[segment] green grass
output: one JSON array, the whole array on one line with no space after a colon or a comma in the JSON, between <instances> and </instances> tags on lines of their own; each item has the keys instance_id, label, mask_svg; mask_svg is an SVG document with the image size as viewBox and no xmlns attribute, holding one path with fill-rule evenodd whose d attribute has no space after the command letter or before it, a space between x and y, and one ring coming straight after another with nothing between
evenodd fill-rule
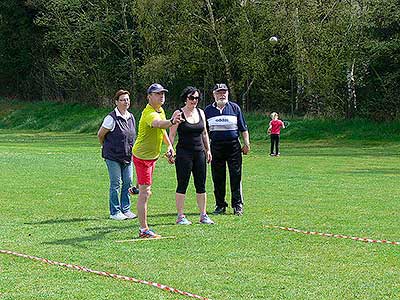
<instances>
[{"instance_id":1,"label":"green grass","mask_svg":"<svg viewBox=\"0 0 400 300\"><path fill-rule=\"evenodd\" d=\"M0 128L4 128L20 130L62 131L66 131L84 133L95 132L99 127L104 117L110 109L98 109L78 104L66 104L51 102L47 102L19 103L14 100L6 102L4 99L0 101L0 107L4 108L0 116Z\"/></svg>"},{"instance_id":2,"label":"green grass","mask_svg":"<svg viewBox=\"0 0 400 300\"><path fill-rule=\"evenodd\" d=\"M240 218L230 214L212 217L217 223L213 226L193 225L184 227L175 225L174 191L176 186L174 168L163 159L157 163L152 197L149 204L149 223L161 235L177 237L173 239L118 244L115 240L128 239L137 235L138 224L137 220L119 222L108 219L108 177L105 164L100 157L100 148L94 134L82 134L10 130L0 132L0 200L0 248L156 282L214 299L398 299L400 292L400 275L399 246L384 244L370 244L349 240L298 234L264 227L268 225L288 226L301 229L396 241L400 241L399 213L400 209L400 144L393 142L329 139L304 142L282 138L281 158L271 158L267 156L269 146L266 141L253 142L251 155L244 157L243 187L245 199L245 215ZM0 254L0 299L191 299L186 297L142 285L48 265L22 258ZM189 188L186 204L187 215L193 221L198 221L193 188ZM210 211L214 205L210 171L207 186Z\"/></svg>"},{"instance_id":3,"label":"green grass","mask_svg":"<svg viewBox=\"0 0 400 300\"><path fill-rule=\"evenodd\" d=\"M0 129L21 130L35 130L45 132L53 132L96 133L104 117L114 108L96 108L83 105L40 101L36 102L23 102L12 99L0 98ZM363 141L400 141L400 121L388 121L374 122L370 120L359 119L345 120L297 119L290 119L283 115L283 120L289 120L290 124L287 129L282 130L282 137L289 141L327 140L340 141L344 140ZM261 141L267 138L266 131L270 120L268 116L259 112L245 113L252 141ZM130 109L138 121L144 106L136 107ZM167 112L167 116L171 116L171 112Z\"/></svg>"}]
</instances>

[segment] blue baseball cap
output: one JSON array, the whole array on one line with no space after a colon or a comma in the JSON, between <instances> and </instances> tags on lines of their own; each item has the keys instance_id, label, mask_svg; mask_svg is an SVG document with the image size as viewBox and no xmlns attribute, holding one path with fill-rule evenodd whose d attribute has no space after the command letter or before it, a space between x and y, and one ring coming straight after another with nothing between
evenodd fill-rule
<instances>
[{"instance_id":1,"label":"blue baseball cap","mask_svg":"<svg viewBox=\"0 0 400 300\"><path fill-rule=\"evenodd\" d=\"M162 92L168 92L168 90L166 89L161 85L157 83L153 83L152 86L151 84L147 90L147 94Z\"/></svg>"}]
</instances>

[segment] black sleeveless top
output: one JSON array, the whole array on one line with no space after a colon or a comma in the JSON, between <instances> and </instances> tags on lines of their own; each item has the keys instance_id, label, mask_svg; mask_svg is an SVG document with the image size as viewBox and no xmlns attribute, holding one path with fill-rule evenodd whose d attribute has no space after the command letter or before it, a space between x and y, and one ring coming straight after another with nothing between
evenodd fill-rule
<instances>
[{"instance_id":1,"label":"black sleeveless top","mask_svg":"<svg viewBox=\"0 0 400 300\"><path fill-rule=\"evenodd\" d=\"M199 151L203 151L204 149L202 134L204 130L204 122L201 114L198 108L196 108L199 115L199 121L194 124L187 122L186 118L182 110L180 109L182 116L185 121L179 124L177 129L178 135L178 141L177 148L181 148L186 150Z\"/></svg>"}]
</instances>

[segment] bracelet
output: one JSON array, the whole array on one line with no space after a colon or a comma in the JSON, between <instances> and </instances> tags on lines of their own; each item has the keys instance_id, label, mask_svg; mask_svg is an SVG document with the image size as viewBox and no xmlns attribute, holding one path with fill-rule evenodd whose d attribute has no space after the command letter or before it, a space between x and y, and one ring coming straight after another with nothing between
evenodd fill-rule
<instances>
[{"instance_id":1,"label":"bracelet","mask_svg":"<svg viewBox=\"0 0 400 300\"><path fill-rule=\"evenodd\" d=\"M173 118L172 118L169 120L172 125L175 125L174 121L173 123Z\"/></svg>"}]
</instances>

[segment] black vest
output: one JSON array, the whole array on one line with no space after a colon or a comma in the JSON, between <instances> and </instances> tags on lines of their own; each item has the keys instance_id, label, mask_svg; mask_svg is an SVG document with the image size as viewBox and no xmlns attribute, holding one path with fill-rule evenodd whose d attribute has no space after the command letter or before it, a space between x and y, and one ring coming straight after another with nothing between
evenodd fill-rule
<instances>
[{"instance_id":1,"label":"black vest","mask_svg":"<svg viewBox=\"0 0 400 300\"><path fill-rule=\"evenodd\" d=\"M115 110L109 114L115 121L115 126L114 130L109 132L106 134L102 150L102 156L103 158L123 163L130 163L132 160L132 148L136 137L135 120L132 114L130 114L131 116L128 120L116 115Z\"/></svg>"}]
</instances>

